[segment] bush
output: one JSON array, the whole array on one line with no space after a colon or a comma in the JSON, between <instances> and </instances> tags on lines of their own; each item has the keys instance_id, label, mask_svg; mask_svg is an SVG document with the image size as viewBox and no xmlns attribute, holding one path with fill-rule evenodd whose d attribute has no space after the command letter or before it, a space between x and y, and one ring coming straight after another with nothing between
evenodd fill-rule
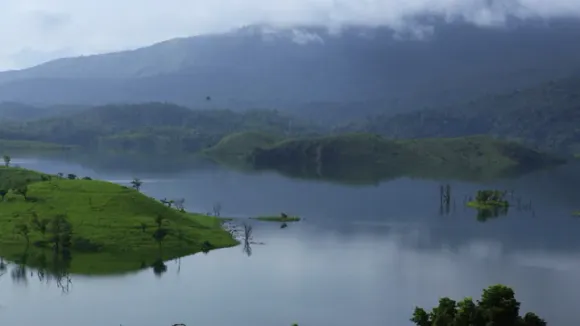
<instances>
[{"instance_id":1,"label":"bush","mask_svg":"<svg viewBox=\"0 0 580 326\"><path fill-rule=\"evenodd\" d=\"M459 302L456 302L449 298L441 298L438 307L433 308L431 312L427 312L422 308L416 307L412 319L410 320L418 326L486 326L490 325L513 326L547 326L546 322L533 313L527 312L524 317L519 317L520 302L516 301L514 291L509 287L502 285L494 285L484 290L480 301L475 302L470 298L466 298Z\"/></svg>"},{"instance_id":2,"label":"bush","mask_svg":"<svg viewBox=\"0 0 580 326\"><path fill-rule=\"evenodd\" d=\"M72 245L73 249L82 252L97 252L101 250L103 246L101 246L103 245L98 243L82 237L77 237L73 238L73 243Z\"/></svg>"}]
</instances>

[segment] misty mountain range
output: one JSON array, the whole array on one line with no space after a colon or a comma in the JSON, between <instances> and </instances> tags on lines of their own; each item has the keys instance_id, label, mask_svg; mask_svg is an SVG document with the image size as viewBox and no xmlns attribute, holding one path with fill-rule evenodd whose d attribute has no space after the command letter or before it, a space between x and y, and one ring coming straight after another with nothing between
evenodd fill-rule
<instances>
[{"instance_id":1,"label":"misty mountain range","mask_svg":"<svg viewBox=\"0 0 580 326\"><path fill-rule=\"evenodd\" d=\"M342 111L363 110L367 113L392 112L458 103L477 97L534 85L580 72L580 20L554 20L549 22L517 21L504 27L485 28L463 23L432 22L428 27L402 36L387 28L351 27L336 35L322 28L312 27L274 29L263 26L251 26L227 33L175 39L131 51L56 60L23 70L0 72L0 100L39 105L78 104L91 105L124 102L166 101L197 108L218 108L240 109L262 107L310 111L317 108Z\"/></svg>"}]
</instances>

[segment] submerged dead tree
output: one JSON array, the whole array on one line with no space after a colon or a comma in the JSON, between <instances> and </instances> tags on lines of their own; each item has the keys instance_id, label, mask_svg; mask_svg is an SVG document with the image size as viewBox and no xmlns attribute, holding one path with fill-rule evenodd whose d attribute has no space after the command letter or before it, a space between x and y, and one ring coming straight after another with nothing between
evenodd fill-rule
<instances>
[{"instance_id":1,"label":"submerged dead tree","mask_svg":"<svg viewBox=\"0 0 580 326\"><path fill-rule=\"evenodd\" d=\"M451 198L451 188L450 184L446 184L444 187L444 185L440 185L440 215L449 215L451 210L450 208Z\"/></svg>"}]
</instances>

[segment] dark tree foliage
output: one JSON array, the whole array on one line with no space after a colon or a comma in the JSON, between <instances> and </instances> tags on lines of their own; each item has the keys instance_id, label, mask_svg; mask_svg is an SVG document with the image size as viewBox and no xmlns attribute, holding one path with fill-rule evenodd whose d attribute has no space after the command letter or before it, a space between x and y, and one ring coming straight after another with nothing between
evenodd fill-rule
<instances>
[{"instance_id":1,"label":"dark tree foliage","mask_svg":"<svg viewBox=\"0 0 580 326\"><path fill-rule=\"evenodd\" d=\"M463 104L446 107L432 107L417 111L401 113L396 115L375 115L361 122L354 122L336 128L336 131L343 132L361 131L375 133L394 138L411 138L456 137L485 134L522 142L542 149L570 153L580 153L580 131L577 127L580 120L580 75L544 83L534 87L477 98Z\"/></svg>"},{"instance_id":2,"label":"dark tree foliage","mask_svg":"<svg viewBox=\"0 0 580 326\"><path fill-rule=\"evenodd\" d=\"M27 199L28 189L27 185L21 185L13 189L14 192L23 196L26 201Z\"/></svg>"},{"instance_id":3,"label":"dark tree foliage","mask_svg":"<svg viewBox=\"0 0 580 326\"><path fill-rule=\"evenodd\" d=\"M72 235L73 231L71 223L68 220L66 215L57 215L53 217L48 226L48 231L50 235L50 242L52 243L55 253L63 252L62 253L68 252L71 248L72 244Z\"/></svg>"},{"instance_id":4,"label":"dark tree foliage","mask_svg":"<svg viewBox=\"0 0 580 326\"><path fill-rule=\"evenodd\" d=\"M514 291L509 287L502 285L494 285L484 290L481 299L475 303L471 298L466 298L459 302L457 302L449 298L441 298L438 306L433 308L431 312L427 312L422 308L416 307L411 320L418 326L510 326L547 326L545 321L533 313L529 312L522 317L519 315L520 303L516 300Z\"/></svg>"},{"instance_id":5,"label":"dark tree foliage","mask_svg":"<svg viewBox=\"0 0 580 326\"><path fill-rule=\"evenodd\" d=\"M6 189L0 189L0 201L4 201L5 197L8 193L8 190Z\"/></svg>"},{"instance_id":6,"label":"dark tree foliage","mask_svg":"<svg viewBox=\"0 0 580 326\"><path fill-rule=\"evenodd\" d=\"M135 178L131 181L131 185L135 190L139 191L143 183L139 178Z\"/></svg>"}]
</instances>

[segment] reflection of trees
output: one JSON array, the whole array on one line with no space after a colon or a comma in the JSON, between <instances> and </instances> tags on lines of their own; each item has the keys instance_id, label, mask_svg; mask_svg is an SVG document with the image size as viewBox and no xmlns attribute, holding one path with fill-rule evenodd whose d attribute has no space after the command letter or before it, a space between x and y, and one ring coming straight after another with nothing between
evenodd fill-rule
<instances>
[{"instance_id":1,"label":"reflection of trees","mask_svg":"<svg viewBox=\"0 0 580 326\"><path fill-rule=\"evenodd\" d=\"M440 189L439 194L440 200L439 213L441 216L445 215L449 215L451 212L451 188L450 184L446 184L445 186L441 185L440 184ZM453 201L453 209L455 212L455 201Z\"/></svg>"},{"instance_id":2,"label":"reflection of trees","mask_svg":"<svg viewBox=\"0 0 580 326\"><path fill-rule=\"evenodd\" d=\"M155 275L158 277L161 277L163 273L165 273L167 270L167 266L164 262L162 258L159 258L155 260L151 266Z\"/></svg>"},{"instance_id":3,"label":"reflection of trees","mask_svg":"<svg viewBox=\"0 0 580 326\"><path fill-rule=\"evenodd\" d=\"M481 222L486 222L487 220L496 218L500 216L504 216L508 214L508 206L504 206L506 207L497 207L482 209L478 209L477 212L477 220Z\"/></svg>"},{"instance_id":4,"label":"reflection of trees","mask_svg":"<svg viewBox=\"0 0 580 326\"><path fill-rule=\"evenodd\" d=\"M244 229L244 235L243 240L244 244L243 247L243 251L249 258L252 254L252 249L250 244L251 244L253 228L251 225L245 224L243 225Z\"/></svg>"},{"instance_id":5,"label":"reflection of trees","mask_svg":"<svg viewBox=\"0 0 580 326\"><path fill-rule=\"evenodd\" d=\"M4 275L6 273L7 265L4 261L4 260L1 256L0 258L0 276Z\"/></svg>"},{"instance_id":6,"label":"reflection of trees","mask_svg":"<svg viewBox=\"0 0 580 326\"><path fill-rule=\"evenodd\" d=\"M69 293L72 285L72 279L69 272L72 256L69 252L67 252L59 255L55 253L50 255L50 261L45 253L41 253L39 256L39 266L37 274L39 281L49 283L53 280L58 288L65 294Z\"/></svg>"},{"instance_id":7,"label":"reflection of trees","mask_svg":"<svg viewBox=\"0 0 580 326\"><path fill-rule=\"evenodd\" d=\"M12 279L15 283L19 283L25 285L28 283L27 272L28 252L29 247L27 245L25 250L20 256L16 262L16 266L11 270L11 275Z\"/></svg>"},{"instance_id":8,"label":"reflection of trees","mask_svg":"<svg viewBox=\"0 0 580 326\"><path fill-rule=\"evenodd\" d=\"M161 277L167 270L167 266L164 262L162 252L161 246L160 245L158 253L158 257L151 265L151 267L154 273L157 277Z\"/></svg>"},{"instance_id":9,"label":"reflection of trees","mask_svg":"<svg viewBox=\"0 0 580 326\"><path fill-rule=\"evenodd\" d=\"M69 252L61 253L56 253L51 251L48 255L45 251L34 253L30 253L27 247L23 253L15 260L15 265L11 271L12 280L16 283L26 285L28 282L28 275L33 276L36 272L39 282L49 284L54 281L57 287L65 294L69 293L72 285L72 279L69 272L72 257ZM5 263L3 269L6 269Z\"/></svg>"}]
</instances>

